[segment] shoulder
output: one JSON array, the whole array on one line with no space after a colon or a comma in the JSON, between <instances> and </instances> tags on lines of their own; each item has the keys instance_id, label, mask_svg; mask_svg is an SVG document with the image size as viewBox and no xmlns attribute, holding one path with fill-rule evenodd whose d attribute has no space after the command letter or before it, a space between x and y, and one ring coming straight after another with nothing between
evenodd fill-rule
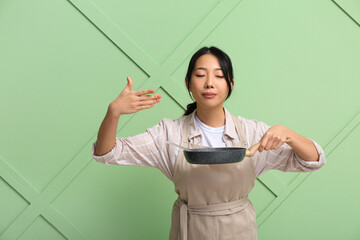
<instances>
[{"instance_id":1,"label":"shoulder","mask_svg":"<svg viewBox=\"0 0 360 240\"><path fill-rule=\"evenodd\" d=\"M161 119L159 124L165 126L171 126L175 125L179 126L182 125L186 117L187 116L183 116L176 119L172 119L168 118Z\"/></svg>"}]
</instances>

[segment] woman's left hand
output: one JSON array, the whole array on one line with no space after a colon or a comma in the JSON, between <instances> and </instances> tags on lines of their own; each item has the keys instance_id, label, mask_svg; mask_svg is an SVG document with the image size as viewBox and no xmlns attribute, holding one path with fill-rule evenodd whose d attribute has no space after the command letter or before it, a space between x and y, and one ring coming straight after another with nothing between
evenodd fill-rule
<instances>
[{"instance_id":1,"label":"woman's left hand","mask_svg":"<svg viewBox=\"0 0 360 240\"><path fill-rule=\"evenodd\" d=\"M287 142L287 128L281 125L277 125L267 129L269 130L265 133L260 141L261 143L259 148L258 151L261 152L264 150L275 150L279 148L286 142Z\"/></svg>"}]
</instances>

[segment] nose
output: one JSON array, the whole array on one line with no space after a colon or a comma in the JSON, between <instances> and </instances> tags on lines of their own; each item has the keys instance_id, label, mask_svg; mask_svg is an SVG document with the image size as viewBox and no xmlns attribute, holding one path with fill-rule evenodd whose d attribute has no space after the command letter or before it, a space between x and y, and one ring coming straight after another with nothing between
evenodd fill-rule
<instances>
[{"instance_id":1,"label":"nose","mask_svg":"<svg viewBox=\"0 0 360 240\"><path fill-rule=\"evenodd\" d=\"M214 80L212 76L208 76L206 81L205 84L205 88L214 88Z\"/></svg>"}]
</instances>

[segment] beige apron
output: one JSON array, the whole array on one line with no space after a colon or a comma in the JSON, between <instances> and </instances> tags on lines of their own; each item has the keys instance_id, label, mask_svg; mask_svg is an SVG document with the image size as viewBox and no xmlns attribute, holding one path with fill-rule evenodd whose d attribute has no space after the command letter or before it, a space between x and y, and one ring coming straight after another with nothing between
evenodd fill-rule
<instances>
[{"instance_id":1,"label":"beige apron","mask_svg":"<svg viewBox=\"0 0 360 240\"><path fill-rule=\"evenodd\" d=\"M169 240L208 240L253 240L257 239L256 217L252 203L248 199L248 195L254 186L256 177L251 158L245 157L243 161L239 163L225 164L203 165L189 164L186 160L182 150L180 150L176 162L174 170L174 177L175 191L179 196L173 206L171 227ZM199 148L204 147L189 143L188 135L190 122L194 113L192 113L185 118L181 145L190 148ZM239 147L248 148L248 147L242 124L238 118L232 115L236 130L240 140L238 144L232 146Z\"/></svg>"}]
</instances>

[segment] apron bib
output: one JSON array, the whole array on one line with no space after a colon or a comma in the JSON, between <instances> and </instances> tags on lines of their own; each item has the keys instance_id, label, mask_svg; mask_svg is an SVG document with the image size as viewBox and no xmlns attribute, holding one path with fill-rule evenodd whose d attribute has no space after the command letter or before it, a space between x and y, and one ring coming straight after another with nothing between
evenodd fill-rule
<instances>
[{"instance_id":1,"label":"apron bib","mask_svg":"<svg viewBox=\"0 0 360 240\"><path fill-rule=\"evenodd\" d=\"M183 150L179 150L178 157L175 164L174 173L175 192L179 195L173 206L172 215L172 221L169 240L234 240L236 239L253 240L257 239L257 232L255 211L251 203L248 199L248 195L254 186L256 177L251 158L245 157L244 160L238 163L206 165L199 165L189 164L184 157ZM188 135L190 122L195 112L187 116L184 123L181 145L190 148L203 148L205 147L189 143ZM233 147L239 147L248 148L246 138L243 127L239 119L232 115L236 130L240 140L238 144L233 145Z\"/></svg>"}]
</instances>

